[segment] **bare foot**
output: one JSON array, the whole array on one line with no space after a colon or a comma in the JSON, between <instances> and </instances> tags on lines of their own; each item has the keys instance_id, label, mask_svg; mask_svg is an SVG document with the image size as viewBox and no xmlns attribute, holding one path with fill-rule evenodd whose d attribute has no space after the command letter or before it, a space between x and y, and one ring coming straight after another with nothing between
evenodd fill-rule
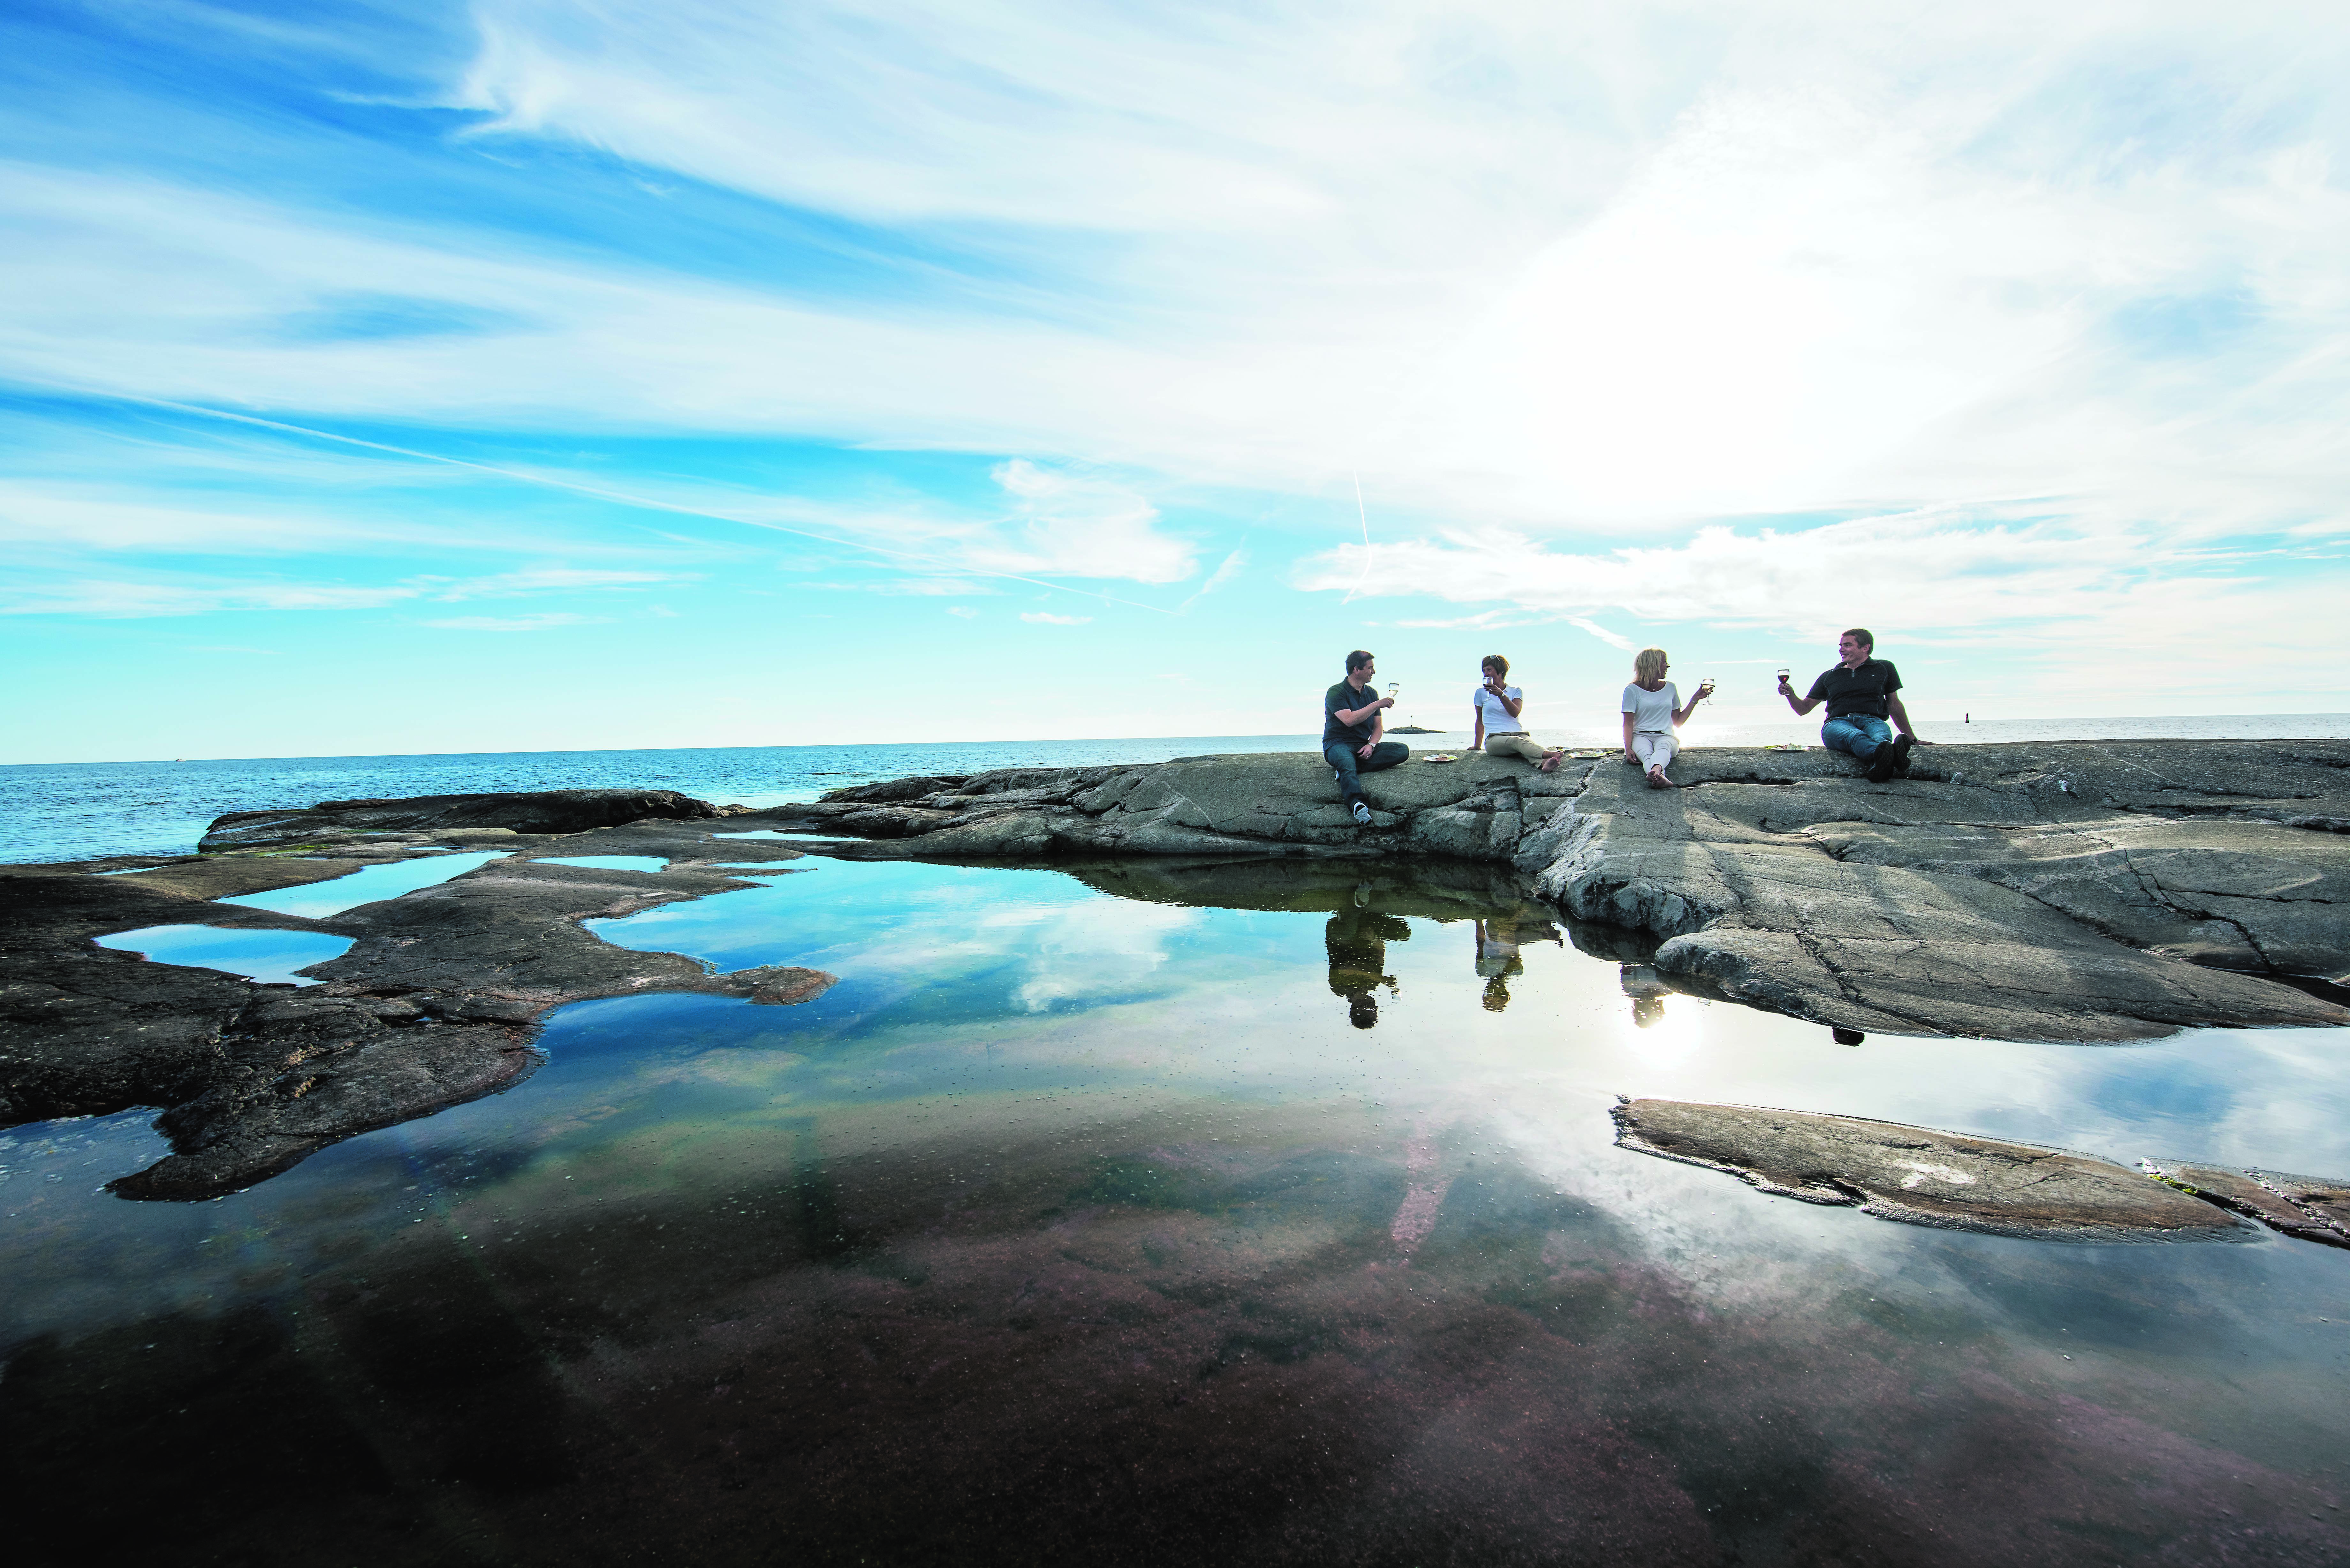
<instances>
[{"instance_id":1,"label":"bare foot","mask_svg":"<svg viewBox=\"0 0 2350 1568\"><path fill-rule=\"evenodd\" d=\"M1555 771L1560 763L1563 753L1555 752L1547 754L1537 766L1537 772L1547 774Z\"/></svg>"},{"instance_id":2,"label":"bare foot","mask_svg":"<svg viewBox=\"0 0 2350 1568\"><path fill-rule=\"evenodd\" d=\"M1668 789L1679 787L1664 775L1660 769L1652 768L1648 772L1647 780L1648 787L1659 789Z\"/></svg>"}]
</instances>

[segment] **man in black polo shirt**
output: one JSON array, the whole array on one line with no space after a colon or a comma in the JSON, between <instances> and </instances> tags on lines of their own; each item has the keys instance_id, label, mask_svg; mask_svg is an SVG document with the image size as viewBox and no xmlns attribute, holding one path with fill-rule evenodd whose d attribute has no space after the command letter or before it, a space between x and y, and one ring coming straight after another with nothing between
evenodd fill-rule
<instances>
[{"instance_id":1,"label":"man in black polo shirt","mask_svg":"<svg viewBox=\"0 0 2350 1568\"><path fill-rule=\"evenodd\" d=\"M1902 682L1893 663L1873 658L1874 634L1856 627L1843 633L1839 642L1840 662L1816 679L1807 695L1798 700L1784 676L1777 688L1795 713L1804 716L1825 701L1829 711L1821 732L1824 746L1846 753L1868 764L1866 777L1879 783L1908 771L1910 747L1920 742L1898 694ZM1900 726L1898 737L1887 720Z\"/></svg>"},{"instance_id":2,"label":"man in black polo shirt","mask_svg":"<svg viewBox=\"0 0 2350 1568\"><path fill-rule=\"evenodd\" d=\"M1326 720L1323 738L1325 757L1333 767L1340 792L1356 823L1368 826L1372 816L1362 794L1358 774L1392 767L1409 758L1409 747L1399 742L1383 742L1383 711L1393 704L1393 699L1375 696L1369 687L1376 672L1372 653L1357 649L1347 656L1347 679L1326 690L1325 702Z\"/></svg>"}]
</instances>

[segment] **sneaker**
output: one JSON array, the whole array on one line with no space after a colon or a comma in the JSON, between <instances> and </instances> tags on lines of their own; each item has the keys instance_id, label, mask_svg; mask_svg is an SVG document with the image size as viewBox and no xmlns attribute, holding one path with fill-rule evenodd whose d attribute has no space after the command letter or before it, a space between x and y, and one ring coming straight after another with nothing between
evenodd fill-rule
<instances>
[{"instance_id":1,"label":"sneaker","mask_svg":"<svg viewBox=\"0 0 2350 1568\"><path fill-rule=\"evenodd\" d=\"M1878 784L1887 782L1893 777L1898 760L1894 746L1888 745L1879 749L1870 760L1865 775L1868 782Z\"/></svg>"},{"instance_id":2,"label":"sneaker","mask_svg":"<svg viewBox=\"0 0 2350 1568\"><path fill-rule=\"evenodd\" d=\"M1372 824L1372 814L1367 803L1358 800L1352 805L1352 815L1357 826L1367 826Z\"/></svg>"},{"instance_id":3,"label":"sneaker","mask_svg":"<svg viewBox=\"0 0 2350 1568\"><path fill-rule=\"evenodd\" d=\"M1914 737L1905 734L1897 737L1891 743L1891 749L1895 754L1895 771L1901 776L1907 776L1910 774L1911 761L1910 753L1915 742Z\"/></svg>"}]
</instances>

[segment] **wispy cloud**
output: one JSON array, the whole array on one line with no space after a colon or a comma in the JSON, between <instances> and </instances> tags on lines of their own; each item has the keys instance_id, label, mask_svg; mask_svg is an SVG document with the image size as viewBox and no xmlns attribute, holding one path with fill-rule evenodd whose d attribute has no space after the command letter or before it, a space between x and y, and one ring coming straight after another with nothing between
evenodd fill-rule
<instances>
[{"instance_id":1,"label":"wispy cloud","mask_svg":"<svg viewBox=\"0 0 2350 1568\"><path fill-rule=\"evenodd\" d=\"M567 612L546 612L514 617L465 617L429 620L424 625L438 629L493 632L532 632L599 622L608 618L589 617Z\"/></svg>"},{"instance_id":2,"label":"wispy cloud","mask_svg":"<svg viewBox=\"0 0 2350 1568\"><path fill-rule=\"evenodd\" d=\"M1021 612L1019 618L1024 622L1035 625L1067 626L1080 626L1091 623L1092 617L1075 617L1047 612Z\"/></svg>"}]
</instances>

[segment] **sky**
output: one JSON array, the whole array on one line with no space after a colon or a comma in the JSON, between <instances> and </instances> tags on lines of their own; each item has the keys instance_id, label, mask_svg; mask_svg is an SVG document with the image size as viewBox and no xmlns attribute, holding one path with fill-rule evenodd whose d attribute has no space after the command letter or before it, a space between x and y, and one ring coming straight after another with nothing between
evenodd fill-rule
<instances>
[{"instance_id":1,"label":"sky","mask_svg":"<svg viewBox=\"0 0 2350 1568\"><path fill-rule=\"evenodd\" d=\"M2350 16L2337 5L1367 4L1274 6L404 0L385 5L17 0L0 11L0 762L1308 732L1348 648L1369 648L1421 724L1464 724L1482 654L1508 655L1535 729L1608 726L1637 648L1720 680L1719 719L1767 718L1773 668L1825 669L1844 627L1871 627L1919 720L2350 711Z\"/></svg>"}]
</instances>

